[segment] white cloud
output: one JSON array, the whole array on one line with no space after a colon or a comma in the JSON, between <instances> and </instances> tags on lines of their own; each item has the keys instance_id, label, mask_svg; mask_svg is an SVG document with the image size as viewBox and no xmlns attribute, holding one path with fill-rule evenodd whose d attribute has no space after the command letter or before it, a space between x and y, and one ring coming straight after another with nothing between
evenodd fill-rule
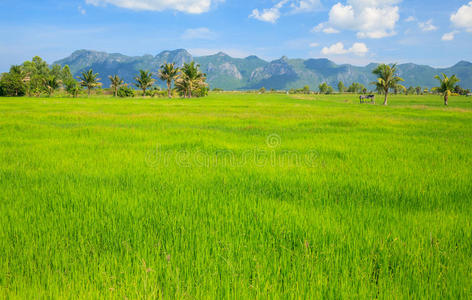
<instances>
[{"instance_id":1,"label":"white cloud","mask_svg":"<svg viewBox=\"0 0 472 300\"><path fill-rule=\"evenodd\" d=\"M451 15L450 19L453 24L456 28L459 28L464 29L469 32L472 32L472 1L467 4L459 8L457 12Z\"/></svg>"},{"instance_id":2,"label":"white cloud","mask_svg":"<svg viewBox=\"0 0 472 300\"><path fill-rule=\"evenodd\" d=\"M433 23L433 20L431 19L425 22L419 22L418 24L421 30L425 32L434 31L438 29Z\"/></svg>"},{"instance_id":3,"label":"white cloud","mask_svg":"<svg viewBox=\"0 0 472 300\"><path fill-rule=\"evenodd\" d=\"M368 54L369 49L367 47L364 43L354 43L352 47L347 51L350 53L352 53L358 56L364 56L367 52Z\"/></svg>"},{"instance_id":4,"label":"white cloud","mask_svg":"<svg viewBox=\"0 0 472 300\"><path fill-rule=\"evenodd\" d=\"M459 31L452 31L454 32L447 33L442 36L442 40L445 41L450 41L454 40L455 36L458 32Z\"/></svg>"},{"instance_id":5,"label":"white cloud","mask_svg":"<svg viewBox=\"0 0 472 300\"><path fill-rule=\"evenodd\" d=\"M279 19L281 15L280 10L288 1L289 0L283 0L275 5L274 7L266 9L264 9L261 11L257 10L259 9L254 9L249 17L252 18L262 21L271 23L275 23Z\"/></svg>"},{"instance_id":6,"label":"white cloud","mask_svg":"<svg viewBox=\"0 0 472 300\"><path fill-rule=\"evenodd\" d=\"M416 18L412 16L409 16L406 20L405 18L405 22L412 22L416 21Z\"/></svg>"},{"instance_id":7,"label":"white cloud","mask_svg":"<svg viewBox=\"0 0 472 300\"><path fill-rule=\"evenodd\" d=\"M206 12L210 10L212 4L219 2L223 2L225 0L86 0L86 3L97 6L109 4L124 8L135 10L160 11L169 10L174 10L187 13L194 14L200 14Z\"/></svg>"},{"instance_id":8,"label":"white cloud","mask_svg":"<svg viewBox=\"0 0 472 300\"><path fill-rule=\"evenodd\" d=\"M328 33L341 30L349 30L356 31L359 38L382 38L395 35L395 26L399 19L399 7L395 5L402 0L348 0L346 4L338 3L333 6L329 13L329 21L321 24L316 27L321 26L324 28L323 32Z\"/></svg>"},{"instance_id":9,"label":"white cloud","mask_svg":"<svg viewBox=\"0 0 472 300\"><path fill-rule=\"evenodd\" d=\"M249 17L265 22L276 23L278 19L282 16L282 9L284 9L287 14L292 14L312 12L317 10L321 8L321 4L320 0L282 0L270 8L266 8L261 10L257 9L254 9ZM288 5L291 9L285 9Z\"/></svg>"},{"instance_id":10,"label":"white cloud","mask_svg":"<svg viewBox=\"0 0 472 300\"><path fill-rule=\"evenodd\" d=\"M198 39L211 40L216 38L216 34L209 29L205 27L200 27L202 28L194 28L188 29L183 33L181 37L184 39Z\"/></svg>"},{"instance_id":11,"label":"white cloud","mask_svg":"<svg viewBox=\"0 0 472 300\"><path fill-rule=\"evenodd\" d=\"M291 13L303 13L316 11L322 7L320 0L296 0L298 1L293 1L290 6L292 9Z\"/></svg>"},{"instance_id":12,"label":"white cloud","mask_svg":"<svg viewBox=\"0 0 472 300\"><path fill-rule=\"evenodd\" d=\"M312 30L312 32L322 32L328 34L336 34L340 32L339 30L333 28L328 26L327 23L320 23L319 25L315 26Z\"/></svg>"},{"instance_id":13,"label":"white cloud","mask_svg":"<svg viewBox=\"0 0 472 300\"><path fill-rule=\"evenodd\" d=\"M309 46L310 48L314 48L319 47L319 43L310 43Z\"/></svg>"},{"instance_id":14,"label":"white cloud","mask_svg":"<svg viewBox=\"0 0 472 300\"><path fill-rule=\"evenodd\" d=\"M321 50L321 54L326 55L338 55L349 54L353 54L357 56L363 56L367 54L369 50L365 44L363 43L354 43L352 47L348 49L345 48L343 43L341 42L337 42L339 43L334 44L329 47L325 47Z\"/></svg>"}]
</instances>

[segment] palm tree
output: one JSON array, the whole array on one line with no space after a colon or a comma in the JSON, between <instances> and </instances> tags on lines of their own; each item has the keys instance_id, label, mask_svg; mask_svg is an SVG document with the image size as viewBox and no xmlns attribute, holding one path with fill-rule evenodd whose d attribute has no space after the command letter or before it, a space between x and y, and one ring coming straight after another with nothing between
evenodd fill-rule
<instances>
[{"instance_id":1,"label":"palm tree","mask_svg":"<svg viewBox=\"0 0 472 300\"><path fill-rule=\"evenodd\" d=\"M178 78L178 75L180 71L175 65L175 63L167 63L163 65L162 65L159 71L158 75L161 80L166 82L167 83L168 95L168 99L172 98L171 92L171 88L172 82Z\"/></svg>"},{"instance_id":2,"label":"palm tree","mask_svg":"<svg viewBox=\"0 0 472 300\"><path fill-rule=\"evenodd\" d=\"M405 80L397 75L398 70L397 69L397 65L393 64L392 66L384 64L379 64L377 68L373 70L373 74L377 75L379 77L376 82L373 82L376 86L378 90L382 90L385 96L385 99L383 105L387 105L388 99L388 94L390 89L401 89L405 90L405 87L398 83Z\"/></svg>"},{"instance_id":3,"label":"palm tree","mask_svg":"<svg viewBox=\"0 0 472 300\"><path fill-rule=\"evenodd\" d=\"M452 75L449 79L446 74L442 73L443 78L442 78L438 75L434 76L440 82L440 86L438 87L433 88L434 91L437 91L444 94L444 102L445 106L448 106L448 101L449 97L459 81L461 80L454 75Z\"/></svg>"},{"instance_id":4,"label":"palm tree","mask_svg":"<svg viewBox=\"0 0 472 300\"><path fill-rule=\"evenodd\" d=\"M91 91L94 88L101 85L100 81L99 83L100 78L98 78L98 73L94 74L92 69L90 69L90 70L86 72L82 72L81 76L79 77L78 77L80 81L80 85L87 88L88 90L88 97L90 97Z\"/></svg>"},{"instance_id":5,"label":"palm tree","mask_svg":"<svg viewBox=\"0 0 472 300\"><path fill-rule=\"evenodd\" d=\"M117 92L120 86L124 84L124 81L117 75L111 76L110 74L109 78L111 83L111 88L113 89L114 93L114 97L117 97Z\"/></svg>"},{"instance_id":6,"label":"palm tree","mask_svg":"<svg viewBox=\"0 0 472 300\"><path fill-rule=\"evenodd\" d=\"M175 88L179 93L180 94L184 96L184 98L187 98L189 89L189 81L185 74L181 74L175 82Z\"/></svg>"},{"instance_id":7,"label":"palm tree","mask_svg":"<svg viewBox=\"0 0 472 300\"><path fill-rule=\"evenodd\" d=\"M153 85L155 80L152 77L152 73L148 71L140 70L140 75L136 77L135 78L136 83L135 84L137 87L143 90L143 96L145 96L146 90Z\"/></svg>"},{"instance_id":8,"label":"palm tree","mask_svg":"<svg viewBox=\"0 0 472 300\"><path fill-rule=\"evenodd\" d=\"M61 79L60 81L56 75L51 75L44 79L44 84L47 92L49 96L51 96L53 95L55 90L59 88L62 82Z\"/></svg>"},{"instance_id":9,"label":"palm tree","mask_svg":"<svg viewBox=\"0 0 472 300\"><path fill-rule=\"evenodd\" d=\"M199 70L200 65L196 64L193 60L191 63L185 63L183 68L181 70L181 75L179 80L184 81L187 88L187 92L185 94L190 98L192 98L192 91L196 88L204 84L204 83L206 79L206 75ZM182 85L182 83L179 84Z\"/></svg>"},{"instance_id":10,"label":"palm tree","mask_svg":"<svg viewBox=\"0 0 472 300\"><path fill-rule=\"evenodd\" d=\"M26 87L26 84L29 79L29 78L23 67L19 65L12 65L10 69L10 74L18 79L17 83L14 88L15 94L15 96L18 96L22 85Z\"/></svg>"}]
</instances>

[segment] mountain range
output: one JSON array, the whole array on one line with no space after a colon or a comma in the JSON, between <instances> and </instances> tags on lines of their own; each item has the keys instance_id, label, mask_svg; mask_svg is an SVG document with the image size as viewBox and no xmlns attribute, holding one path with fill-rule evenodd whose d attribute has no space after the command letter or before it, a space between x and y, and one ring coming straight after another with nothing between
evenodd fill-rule
<instances>
[{"instance_id":1,"label":"mountain range","mask_svg":"<svg viewBox=\"0 0 472 300\"><path fill-rule=\"evenodd\" d=\"M364 67L347 64L337 64L327 59L290 59L286 57L271 61L266 61L256 56L249 56L245 58L234 58L222 52L207 56L194 57L187 51L183 49L164 51L156 55L132 56L88 50L78 50L68 57L54 63L63 66L68 64L75 77L91 68L99 74L105 87L109 86L108 76L117 74L127 83L133 83L140 69L149 70L155 73L163 63L174 62L180 66L188 62L194 61L199 64L202 71L207 74L207 80L211 88L219 88L227 90L244 90L261 88L283 90L294 88L301 88L307 84L313 90L317 90L319 84L325 82L336 88L340 80L347 86L355 82L363 84L370 89L374 87L370 84L377 78L371 73L378 63L371 63ZM450 76L454 74L461 79L460 85L465 88L472 88L472 62L461 61L454 66L447 68L434 68L429 66L410 63L398 65L399 75L405 79L404 86L409 86L429 88L437 86L437 80L433 77L443 72ZM162 87L165 84L158 82Z\"/></svg>"}]
</instances>

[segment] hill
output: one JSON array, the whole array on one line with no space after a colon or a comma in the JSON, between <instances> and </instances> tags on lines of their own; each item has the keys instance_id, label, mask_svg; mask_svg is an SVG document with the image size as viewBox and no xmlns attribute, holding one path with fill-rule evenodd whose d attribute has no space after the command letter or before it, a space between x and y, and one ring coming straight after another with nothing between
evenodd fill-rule
<instances>
[{"instance_id":1,"label":"hill","mask_svg":"<svg viewBox=\"0 0 472 300\"><path fill-rule=\"evenodd\" d=\"M261 87L279 89L301 88L307 84L312 89L316 89L320 83L325 82L335 87L340 80L347 86L356 81L372 88L370 83L376 79L372 72L377 64L373 63L363 67L346 64L339 65L327 59L291 59L285 57L269 62L255 56L251 56L244 58L234 58L222 52L207 56L194 57L184 48L171 51L164 51L156 55L128 56L117 53L110 53L87 50L76 51L68 57L55 62L60 65L69 65L75 76L91 68L100 75L105 86L108 86L107 76L116 74L123 78L125 82L132 83L140 68L157 72L159 66L166 62L174 62L181 67L186 62L194 60L201 65L202 71L206 73L211 88L220 88L228 90L238 90L257 89ZM472 63L462 61L451 67L447 68L439 68L411 63L398 65L400 75L405 79L405 86L418 86L430 88L437 85L434 76L442 72L449 75L456 74L461 80L461 87L472 88Z\"/></svg>"}]
</instances>

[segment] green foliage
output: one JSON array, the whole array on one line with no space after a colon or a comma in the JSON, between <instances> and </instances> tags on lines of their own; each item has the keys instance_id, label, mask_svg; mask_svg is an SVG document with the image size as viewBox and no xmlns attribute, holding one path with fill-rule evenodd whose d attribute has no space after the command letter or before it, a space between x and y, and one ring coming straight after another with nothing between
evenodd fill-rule
<instances>
[{"instance_id":1,"label":"green foliage","mask_svg":"<svg viewBox=\"0 0 472 300\"><path fill-rule=\"evenodd\" d=\"M191 98L195 92L201 95L206 93L198 93L198 91L205 91L203 87L209 88L206 82L206 75L199 70L200 66L193 61L190 63L185 63L183 67L180 71L181 71L179 77L175 83L176 90L178 91L181 96ZM208 89L205 90L208 91Z\"/></svg>"},{"instance_id":2,"label":"green foliage","mask_svg":"<svg viewBox=\"0 0 472 300\"><path fill-rule=\"evenodd\" d=\"M49 96L52 96L56 90L60 87L61 83L61 80L57 77L60 76L60 73L58 73L59 75L57 76L52 74L45 78L44 81L44 86L46 91Z\"/></svg>"},{"instance_id":3,"label":"green foliage","mask_svg":"<svg viewBox=\"0 0 472 300\"><path fill-rule=\"evenodd\" d=\"M439 86L432 89L445 95L449 96L456 87L458 82L460 82L459 78L457 78L455 74L450 77L449 78L446 74L442 73L442 77L438 75L437 75L433 78L436 78L439 82Z\"/></svg>"},{"instance_id":4,"label":"green foliage","mask_svg":"<svg viewBox=\"0 0 472 300\"><path fill-rule=\"evenodd\" d=\"M144 97L146 94L146 90L151 87L154 83L156 81L152 78L152 74L150 71L140 70L140 74L139 75L135 77L135 86L142 90L143 93L142 94Z\"/></svg>"},{"instance_id":5,"label":"green foliage","mask_svg":"<svg viewBox=\"0 0 472 300\"><path fill-rule=\"evenodd\" d=\"M332 94L334 91L334 89L326 83L323 83L319 85L319 92L322 94Z\"/></svg>"},{"instance_id":6,"label":"green foliage","mask_svg":"<svg viewBox=\"0 0 472 300\"><path fill-rule=\"evenodd\" d=\"M134 90L130 87L126 85L125 85L123 86L122 86L118 89L117 94L118 97L125 98L134 97L135 95Z\"/></svg>"},{"instance_id":7,"label":"green foliage","mask_svg":"<svg viewBox=\"0 0 472 300\"><path fill-rule=\"evenodd\" d=\"M111 82L110 87L111 87L113 91L113 94L116 98L118 90L124 83L124 81L117 75L113 75L115 76L109 76L110 84Z\"/></svg>"},{"instance_id":8,"label":"green foliage","mask_svg":"<svg viewBox=\"0 0 472 300\"><path fill-rule=\"evenodd\" d=\"M0 82L0 95L5 96L22 96L26 94L27 87L25 83L26 75L21 66L12 66L9 73L5 73L1 75Z\"/></svg>"},{"instance_id":9,"label":"green foliage","mask_svg":"<svg viewBox=\"0 0 472 300\"><path fill-rule=\"evenodd\" d=\"M172 88L172 84L176 79L177 81L180 72L180 68L176 67L175 63L168 63L161 65L158 75L161 80L166 82L168 95L169 98L172 98L172 91L171 93Z\"/></svg>"},{"instance_id":10,"label":"green foliage","mask_svg":"<svg viewBox=\"0 0 472 300\"><path fill-rule=\"evenodd\" d=\"M67 93L68 93L75 98L78 96L81 90L81 88L78 82L73 78L68 78L64 83L64 87Z\"/></svg>"},{"instance_id":11,"label":"green foliage","mask_svg":"<svg viewBox=\"0 0 472 300\"><path fill-rule=\"evenodd\" d=\"M374 69L372 73L378 76L377 82L373 82L374 85L376 85L377 90L382 90L385 96L384 105L387 105L388 101L388 94L391 89L393 89L395 94L397 94L399 90L406 90L404 86L403 86L398 83L404 81L404 79L398 76L398 72L397 65L393 64L392 66L385 64L380 64Z\"/></svg>"},{"instance_id":12,"label":"green foliage","mask_svg":"<svg viewBox=\"0 0 472 300\"><path fill-rule=\"evenodd\" d=\"M195 97L204 97L208 96L209 90L210 90L208 86L204 85L200 85L194 90L193 95Z\"/></svg>"},{"instance_id":13,"label":"green foliage","mask_svg":"<svg viewBox=\"0 0 472 300\"><path fill-rule=\"evenodd\" d=\"M345 91L345 87L343 82L341 80L338 84L338 89L339 93L344 93Z\"/></svg>"},{"instance_id":14,"label":"green foliage","mask_svg":"<svg viewBox=\"0 0 472 300\"><path fill-rule=\"evenodd\" d=\"M363 92L365 88L366 87L362 84L355 82L354 82L348 87L347 92L352 93L359 94Z\"/></svg>"},{"instance_id":15,"label":"green foliage","mask_svg":"<svg viewBox=\"0 0 472 300\"><path fill-rule=\"evenodd\" d=\"M93 72L92 68L90 70L86 72L82 72L80 77L79 78L80 82L79 82L81 86L87 88L88 92L88 97L90 97L91 91L93 89L97 87L101 86L100 79L101 78L98 78L99 73L93 73Z\"/></svg>"},{"instance_id":16,"label":"green foliage","mask_svg":"<svg viewBox=\"0 0 472 300\"><path fill-rule=\"evenodd\" d=\"M265 87L261 87L263 88L260 88L258 92L261 94L264 94L266 91Z\"/></svg>"},{"instance_id":17,"label":"green foliage","mask_svg":"<svg viewBox=\"0 0 472 300\"><path fill-rule=\"evenodd\" d=\"M23 63L23 69L27 75L28 78L27 83L27 95L34 95L38 97L42 94L41 93L47 90L46 84L45 83L50 74L50 70L47 64L44 60L38 56L34 56L32 61L27 61Z\"/></svg>"}]
</instances>

